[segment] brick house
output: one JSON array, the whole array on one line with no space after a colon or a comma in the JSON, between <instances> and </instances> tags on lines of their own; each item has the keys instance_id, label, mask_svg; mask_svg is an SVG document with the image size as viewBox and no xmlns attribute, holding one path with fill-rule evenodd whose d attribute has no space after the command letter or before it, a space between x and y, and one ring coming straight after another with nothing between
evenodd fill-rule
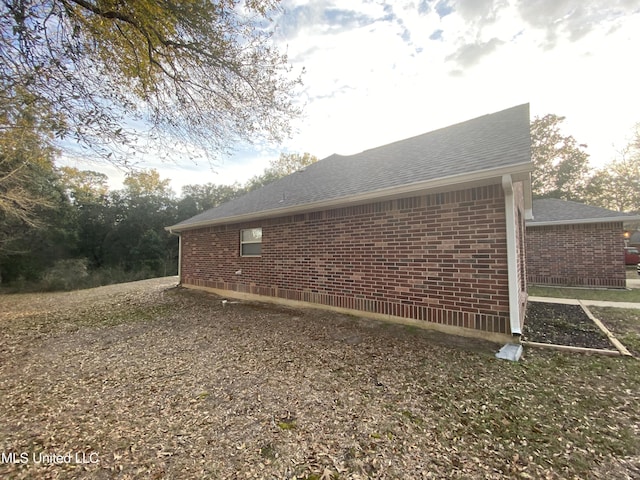
<instances>
[{"instance_id":1,"label":"brick house","mask_svg":"<svg viewBox=\"0 0 640 480\"><path fill-rule=\"evenodd\" d=\"M226 297L322 308L351 314L423 326L450 333L479 337L501 342L520 335L527 301L524 242L524 220L531 207L529 105L523 105L349 156L332 155L304 169L166 229L180 235L180 282L184 287L208 290Z\"/></svg>"},{"instance_id":2,"label":"brick house","mask_svg":"<svg viewBox=\"0 0 640 480\"><path fill-rule=\"evenodd\" d=\"M570 201L555 199L535 199L533 203L533 218L526 221L526 249L528 282L533 284L548 285L626 288L626 269L624 261L624 222L638 221L640 217L632 215Z\"/></svg>"}]
</instances>

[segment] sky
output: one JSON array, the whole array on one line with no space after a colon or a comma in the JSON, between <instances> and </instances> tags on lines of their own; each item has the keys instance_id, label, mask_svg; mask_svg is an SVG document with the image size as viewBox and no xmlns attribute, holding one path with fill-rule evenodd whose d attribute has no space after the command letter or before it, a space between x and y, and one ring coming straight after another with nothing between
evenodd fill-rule
<instances>
[{"instance_id":1,"label":"sky","mask_svg":"<svg viewBox=\"0 0 640 480\"><path fill-rule=\"evenodd\" d=\"M304 107L304 115L293 123L294 134L280 145L239 146L215 167L185 161L177 165L148 159L139 166L158 169L163 178L170 178L173 190L179 194L183 185L212 182L218 184L241 183L263 171L280 153L310 152L321 159L335 153L348 155L528 102L532 119L551 113L564 116L563 131L585 145L593 167L600 167L615 158L631 138L635 124L640 122L640 63L637 59L640 42L640 0L437 0L395 1L317 0L309 1L287 0L282 2L283 13L274 17L274 40L287 55L295 73L305 69L299 100ZM112 187L119 188L124 173L101 165L76 165L109 174Z\"/></svg>"}]
</instances>

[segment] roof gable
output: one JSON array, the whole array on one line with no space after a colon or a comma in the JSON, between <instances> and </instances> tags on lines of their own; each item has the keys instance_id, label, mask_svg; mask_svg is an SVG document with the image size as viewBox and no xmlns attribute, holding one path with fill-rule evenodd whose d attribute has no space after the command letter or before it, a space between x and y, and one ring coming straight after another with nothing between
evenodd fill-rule
<instances>
[{"instance_id":1,"label":"roof gable","mask_svg":"<svg viewBox=\"0 0 640 480\"><path fill-rule=\"evenodd\" d=\"M640 219L637 215L628 214L623 212L614 211L599 207L587 205L579 202L569 201L558 199L551 198L547 199L539 199L533 200L533 219L527 221L527 225L534 226L538 226L560 224L572 224L599 223L633 221Z\"/></svg>"},{"instance_id":2,"label":"roof gable","mask_svg":"<svg viewBox=\"0 0 640 480\"><path fill-rule=\"evenodd\" d=\"M295 211L366 198L383 197L395 191L409 191L434 185L454 184L494 173L501 176L503 172L527 172L531 170L529 105L525 104L447 127L348 156L334 154L299 171L173 226L171 230L181 230L257 217L289 213Z\"/></svg>"}]
</instances>

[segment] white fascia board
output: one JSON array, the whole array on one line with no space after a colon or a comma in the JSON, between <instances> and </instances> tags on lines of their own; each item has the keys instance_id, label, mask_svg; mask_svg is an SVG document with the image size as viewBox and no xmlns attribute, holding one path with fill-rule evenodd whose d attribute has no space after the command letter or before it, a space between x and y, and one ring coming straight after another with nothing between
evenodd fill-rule
<instances>
[{"instance_id":1,"label":"white fascia board","mask_svg":"<svg viewBox=\"0 0 640 480\"><path fill-rule=\"evenodd\" d=\"M531 178L530 172L527 179L523 181L524 189L524 201L525 223L534 219L533 212L533 203L532 205L533 200Z\"/></svg>"},{"instance_id":2,"label":"white fascia board","mask_svg":"<svg viewBox=\"0 0 640 480\"><path fill-rule=\"evenodd\" d=\"M510 174L514 180L527 182L532 166L530 162L465 174L451 176L372 191L361 194L346 196L322 201L227 217L183 225L175 225L164 228L172 233L218 225L245 222L260 219L271 218L293 214L361 204L376 201L381 201L403 197L410 194L427 193L437 193L450 190L454 187L465 188L501 183L503 175Z\"/></svg>"},{"instance_id":3,"label":"white fascia board","mask_svg":"<svg viewBox=\"0 0 640 480\"><path fill-rule=\"evenodd\" d=\"M592 218L568 220L544 221L526 221L526 227L555 226L585 224L608 223L615 223L620 222L624 223L629 222L640 221L640 216L623 216L619 217L612 217Z\"/></svg>"}]
</instances>

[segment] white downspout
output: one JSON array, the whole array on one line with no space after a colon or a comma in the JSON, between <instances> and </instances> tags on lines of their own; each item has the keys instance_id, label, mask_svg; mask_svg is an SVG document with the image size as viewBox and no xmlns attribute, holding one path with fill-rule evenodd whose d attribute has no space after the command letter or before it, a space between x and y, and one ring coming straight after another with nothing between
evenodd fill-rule
<instances>
[{"instance_id":1,"label":"white downspout","mask_svg":"<svg viewBox=\"0 0 640 480\"><path fill-rule=\"evenodd\" d=\"M522 335L520 324L519 280L518 277L516 223L515 206L512 177L509 173L502 176L502 185L505 196L506 241L507 245L508 278L509 296L510 328L513 335L518 336Z\"/></svg>"},{"instance_id":2,"label":"white downspout","mask_svg":"<svg viewBox=\"0 0 640 480\"><path fill-rule=\"evenodd\" d=\"M178 285L181 285L182 283L181 267L182 261L182 235L178 233L179 241L178 263L178 275L179 279L178 281Z\"/></svg>"},{"instance_id":3,"label":"white downspout","mask_svg":"<svg viewBox=\"0 0 640 480\"><path fill-rule=\"evenodd\" d=\"M182 283L181 267L182 261L182 235L179 233L175 232L168 227L165 227L165 230L169 232L169 233L173 235L177 235L179 239L178 264L178 285L179 287Z\"/></svg>"}]
</instances>

